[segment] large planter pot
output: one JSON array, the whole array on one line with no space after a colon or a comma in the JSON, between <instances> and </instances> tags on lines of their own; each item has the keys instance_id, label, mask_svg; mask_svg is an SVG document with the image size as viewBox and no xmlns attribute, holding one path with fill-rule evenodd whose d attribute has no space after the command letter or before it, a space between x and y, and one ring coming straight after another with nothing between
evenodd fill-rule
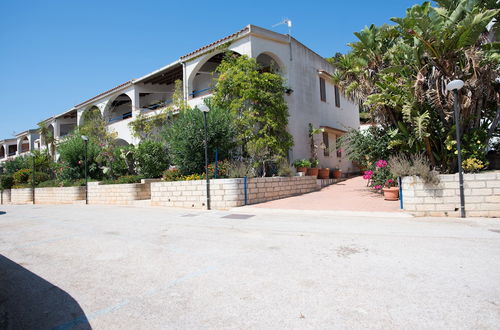
<instances>
[{"instance_id":1,"label":"large planter pot","mask_svg":"<svg viewBox=\"0 0 500 330\"><path fill-rule=\"evenodd\" d=\"M317 178L318 174L319 169L317 168L307 168L306 176L316 176Z\"/></svg>"},{"instance_id":2,"label":"large planter pot","mask_svg":"<svg viewBox=\"0 0 500 330\"><path fill-rule=\"evenodd\" d=\"M322 168L318 170L318 178L321 179L329 179L329 176L330 172L329 168Z\"/></svg>"},{"instance_id":3,"label":"large planter pot","mask_svg":"<svg viewBox=\"0 0 500 330\"><path fill-rule=\"evenodd\" d=\"M307 172L307 168L305 167L297 167L296 170L297 172L301 172L305 173Z\"/></svg>"},{"instance_id":4,"label":"large planter pot","mask_svg":"<svg viewBox=\"0 0 500 330\"><path fill-rule=\"evenodd\" d=\"M393 187L389 188L383 188L384 199L390 201L395 201L399 199L399 188L397 187Z\"/></svg>"},{"instance_id":5,"label":"large planter pot","mask_svg":"<svg viewBox=\"0 0 500 330\"><path fill-rule=\"evenodd\" d=\"M342 171L337 169L333 171L333 178L337 179L341 178L342 174Z\"/></svg>"}]
</instances>

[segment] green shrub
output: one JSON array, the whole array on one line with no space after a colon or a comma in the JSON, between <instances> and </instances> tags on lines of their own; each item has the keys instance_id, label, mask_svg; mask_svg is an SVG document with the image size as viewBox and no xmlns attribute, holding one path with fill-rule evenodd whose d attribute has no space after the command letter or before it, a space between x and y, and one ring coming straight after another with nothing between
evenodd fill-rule
<instances>
[{"instance_id":1,"label":"green shrub","mask_svg":"<svg viewBox=\"0 0 500 330\"><path fill-rule=\"evenodd\" d=\"M361 131L357 129L351 129L337 140L337 147L340 148L340 147L344 148L346 155L350 160L357 163L364 168L370 168L375 161L382 159L388 159L390 151L389 145L391 137L386 131L381 128L375 126L371 126L365 131Z\"/></svg>"},{"instance_id":2,"label":"green shrub","mask_svg":"<svg viewBox=\"0 0 500 330\"><path fill-rule=\"evenodd\" d=\"M137 168L137 172L144 177L151 178L158 178L162 176L162 172L169 168L169 159L167 151L165 145L160 142L149 140L147 140L140 143L136 148L134 155Z\"/></svg>"},{"instance_id":3,"label":"green shrub","mask_svg":"<svg viewBox=\"0 0 500 330\"><path fill-rule=\"evenodd\" d=\"M204 115L199 109L186 109L179 113L178 117L165 129L164 136L167 143L171 162L174 164L183 175L188 175L194 173L200 173L204 172L205 161L204 140L205 136L204 123ZM233 118L228 110L212 107L207 115L208 127L208 153L209 163L213 163L215 158L215 151L218 150L219 155L219 159L229 159L235 146L235 131L233 123Z\"/></svg>"},{"instance_id":4,"label":"green shrub","mask_svg":"<svg viewBox=\"0 0 500 330\"><path fill-rule=\"evenodd\" d=\"M85 180L83 179L62 181L55 179L57 180L50 180L42 182L40 182L37 186L38 188L51 187L65 187L80 186L84 186L85 184Z\"/></svg>"},{"instance_id":5,"label":"green shrub","mask_svg":"<svg viewBox=\"0 0 500 330\"><path fill-rule=\"evenodd\" d=\"M182 176L181 172L177 169L176 168L172 168L164 171L162 176L163 180L168 181L179 181Z\"/></svg>"},{"instance_id":6,"label":"green shrub","mask_svg":"<svg viewBox=\"0 0 500 330\"><path fill-rule=\"evenodd\" d=\"M143 178L144 180L144 177L140 175L125 175L127 176L122 176L116 179L110 179L104 180L103 179L102 184L125 184L136 183L140 183Z\"/></svg>"},{"instance_id":7,"label":"green shrub","mask_svg":"<svg viewBox=\"0 0 500 330\"><path fill-rule=\"evenodd\" d=\"M311 161L310 161L307 159L302 159L298 160L295 160L293 164L293 166L297 168L299 167L303 167L307 168L311 167Z\"/></svg>"},{"instance_id":8,"label":"green shrub","mask_svg":"<svg viewBox=\"0 0 500 330\"><path fill-rule=\"evenodd\" d=\"M24 184L17 184L13 185L11 189L18 189L31 188L32 186L33 185L26 183L22 183Z\"/></svg>"},{"instance_id":9,"label":"green shrub","mask_svg":"<svg viewBox=\"0 0 500 330\"><path fill-rule=\"evenodd\" d=\"M57 149L60 155L59 158L60 163L57 174L59 179L79 179L85 177L85 165L84 161L85 157L85 145L78 131L66 137L58 144ZM100 152L101 148L92 138L88 142L87 156L88 172L89 177L96 179L100 179L102 176L102 172L96 159Z\"/></svg>"},{"instance_id":10,"label":"green shrub","mask_svg":"<svg viewBox=\"0 0 500 330\"><path fill-rule=\"evenodd\" d=\"M13 159L8 160L4 163L5 171L6 174L13 174L18 171L22 169L28 169L32 168L31 162L31 158L27 156L23 155L21 155Z\"/></svg>"},{"instance_id":11,"label":"green shrub","mask_svg":"<svg viewBox=\"0 0 500 330\"><path fill-rule=\"evenodd\" d=\"M26 184L30 178L31 169L20 169L13 174L13 178L14 182L15 185Z\"/></svg>"},{"instance_id":12,"label":"green shrub","mask_svg":"<svg viewBox=\"0 0 500 330\"><path fill-rule=\"evenodd\" d=\"M11 188L14 184L14 179L12 175L10 174L5 174L0 176L0 188L3 189L11 189Z\"/></svg>"},{"instance_id":13,"label":"green shrub","mask_svg":"<svg viewBox=\"0 0 500 330\"><path fill-rule=\"evenodd\" d=\"M40 172L34 172L34 181L35 185L37 185L42 182L50 180L50 176L46 173ZM30 172L28 180L28 184L32 182L32 173Z\"/></svg>"}]
</instances>

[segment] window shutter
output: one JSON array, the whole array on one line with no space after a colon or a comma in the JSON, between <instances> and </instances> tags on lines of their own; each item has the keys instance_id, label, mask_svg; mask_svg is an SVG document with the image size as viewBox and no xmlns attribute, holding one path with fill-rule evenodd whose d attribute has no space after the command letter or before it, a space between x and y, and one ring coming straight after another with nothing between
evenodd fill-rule
<instances>
[{"instance_id":1,"label":"window shutter","mask_svg":"<svg viewBox=\"0 0 500 330\"><path fill-rule=\"evenodd\" d=\"M326 101L326 96L325 81L324 79L320 77L320 97L321 101Z\"/></svg>"},{"instance_id":2,"label":"window shutter","mask_svg":"<svg viewBox=\"0 0 500 330\"><path fill-rule=\"evenodd\" d=\"M339 91L337 86L334 86L335 103L336 107L340 107L340 98Z\"/></svg>"},{"instance_id":3,"label":"window shutter","mask_svg":"<svg viewBox=\"0 0 500 330\"><path fill-rule=\"evenodd\" d=\"M323 143L325 147L324 152L324 156L328 157L330 156L329 147L329 134L327 132L323 132Z\"/></svg>"}]
</instances>

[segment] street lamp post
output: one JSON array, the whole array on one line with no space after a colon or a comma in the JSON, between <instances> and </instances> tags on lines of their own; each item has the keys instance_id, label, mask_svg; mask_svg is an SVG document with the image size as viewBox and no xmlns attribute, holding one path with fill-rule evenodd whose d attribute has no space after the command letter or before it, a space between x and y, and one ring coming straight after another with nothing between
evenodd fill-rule
<instances>
[{"instance_id":1,"label":"street lamp post","mask_svg":"<svg viewBox=\"0 0 500 330\"><path fill-rule=\"evenodd\" d=\"M207 115L210 109L209 108L206 104L202 104L198 106L198 109L203 112L204 118L204 123L205 137L204 141L205 153L205 164L206 184L206 196L207 210L211 210L210 203L210 185L208 169L208 132Z\"/></svg>"},{"instance_id":2,"label":"street lamp post","mask_svg":"<svg viewBox=\"0 0 500 330\"><path fill-rule=\"evenodd\" d=\"M88 141L88 137L84 135L81 136L81 137L84 142L85 148L84 158L85 176L85 203L88 204L88 178L87 159Z\"/></svg>"},{"instance_id":3,"label":"street lamp post","mask_svg":"<svg viewBox=\"0 0 500 330\"><path fill-rule=\"evenodd\" d=\"M27 154L30 156L31 156L32 162L32 172L31 177L32 195L32 204L35 204L35 156L33 152L31 152Z\"/></svg>"},{"instance_id":4,"label":"street lamp post","mask_svg":"<svg viewBox=\"0 0 500 330\"><path fill-rule=\"evenodd\" d=\"M460 203L460 216L465 219L465 205L463 175L462 163L460 131L459 116L460 109L459 100L459 90L464 86L464 82L461 80L453 80L447 84L446 89L449 91L453 91L454 95L454 115L456 130L457 151L459 179Z\"/></svg>"}]
</instances>

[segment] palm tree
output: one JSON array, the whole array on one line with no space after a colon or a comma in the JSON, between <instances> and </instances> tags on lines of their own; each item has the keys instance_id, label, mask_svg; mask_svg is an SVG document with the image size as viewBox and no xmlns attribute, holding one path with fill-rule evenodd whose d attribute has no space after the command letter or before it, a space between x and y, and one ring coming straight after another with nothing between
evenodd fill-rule
<instances>
[{"instance_id":1,"label":"palm tree","mask_svg":"<svg viewBox=\"0 0 500 330\"><path fill-rule=\"evenodd\" d=\"M47 124L43 122L38 124L39 126L39 133L41 138L41 142L45 145L53 161L55 158L56 141L55 139L53 131L49 129L50 128L46 125Z\"/></svg>"}]
</instances>

